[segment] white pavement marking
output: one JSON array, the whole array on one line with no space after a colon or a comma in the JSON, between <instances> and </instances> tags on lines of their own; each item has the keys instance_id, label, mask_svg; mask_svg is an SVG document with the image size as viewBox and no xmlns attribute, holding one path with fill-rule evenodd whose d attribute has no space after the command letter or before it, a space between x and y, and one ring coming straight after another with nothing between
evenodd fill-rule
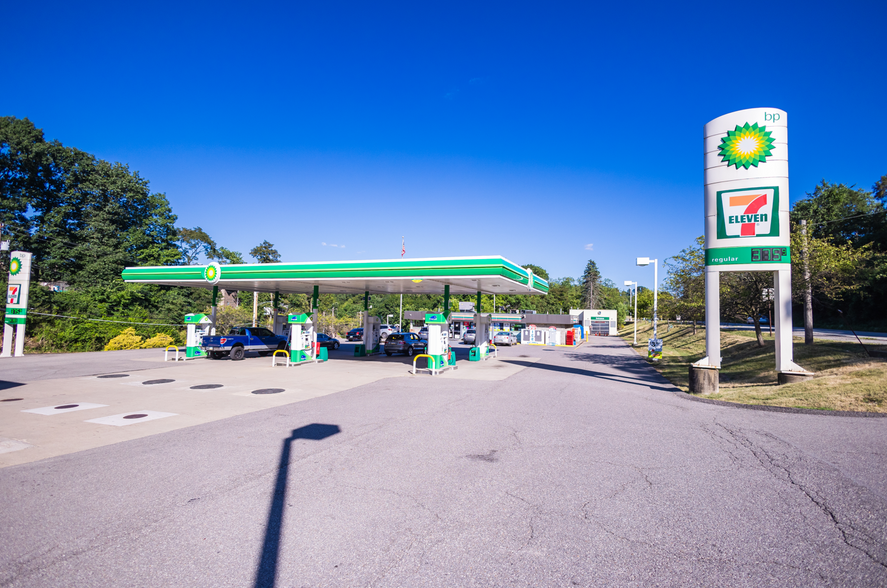
<instances>
[{"instance_id":1,"label":"white pavement marking","mask_svg":"<svg viewBox=\"0 0 887 588\"><path fill-rule=\"evenodd\" d=\"M44 415L52 415L91 409L105 407L105 404L85 403L67 403L59 405L32 409L21 410L23 412Z\"/></svg>"},{"instance_id":2,"label":"white pavement marking","mask_svg":"<svg viewBox=\"0 0 887 588\"><path fill-rule=\"evenodd\" d=\"M142 410L144 411L134 411L85 421L85 422L92 423L116 426L120 427L164 418L172 416L179 416L175 413L169 413L165 412Z\"/></svg>"},{"instance_id":3,"label":"white pavement marking","mask_svg":"<svg viewBox=\"0 0 887 588\"><path fill-rule=\"evenodd\" d=\"M0 437L0 454L12 452L32 447L32 445L13 439L6 438L4 437Z\"/></svg>"}]
</instances>

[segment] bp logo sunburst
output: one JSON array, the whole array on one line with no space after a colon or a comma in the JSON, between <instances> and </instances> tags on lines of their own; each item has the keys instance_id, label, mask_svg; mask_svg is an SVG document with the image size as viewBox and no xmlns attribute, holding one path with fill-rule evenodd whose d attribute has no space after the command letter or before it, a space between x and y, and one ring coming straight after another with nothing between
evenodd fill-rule
<instances>
[{"instance_id":1,"label":"bp logo sunburst","mask_svg":"<svg viewBox=\"0 0 887 588\"><path fill-rule=\"evenodd\" d=\"M733 131L727 131L727 137L722 138L718 155L722 158L721 162L727 162L728 166L743 167L747 169L751 166L757 167L759 163L764 163L772 153L774 140L771 136L772 132L766 130L765 126L759 127L757 123L751 125L747 123L742 126L737 125Z\"/></svg>"},{"instance_id":2,"label":"bp logo sunburst","mask_svg":"<svg viewBox=\"0 0 887 588\"><path fill-rule=\"evenodd\" d=\"M204 278L210 283L215 283L219 281L221 273L221 269L219 264L215 262L211 262L204 270Z\"/></svg>"},{"instance_id":3,"label":"bp logo sunburst","mask_svg":"<svg viewBox=\"0 0 887 588\"><path fill-rule=\"evenodd\" d=\"M10 264L10 275L15 276L21 271L22 267L22 263L20 259L16 258L12 258Z\"/></svg>"}]
</instances>

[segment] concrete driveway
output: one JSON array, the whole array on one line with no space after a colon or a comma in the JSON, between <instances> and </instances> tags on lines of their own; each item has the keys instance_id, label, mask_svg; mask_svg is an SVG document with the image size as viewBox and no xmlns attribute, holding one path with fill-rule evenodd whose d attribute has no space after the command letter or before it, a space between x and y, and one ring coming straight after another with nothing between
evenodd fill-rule
<instances>
[{"instance_id":1,"label":"concrete driveway","mask_svg":"<svg viewBox=\"0 0 887 588\"><path fill-rule=\"evenodd\" d=\"M177 398L202 393L174 416L112 429L133 430L190 416L195 423L0 469L1 515L0 586L885 586L887 580L887 419L780 413L719 406L692 401L669 385L618 339L597 338L577 349L520 346L503 350L501 360L460 365L460 370L437 377L407 375L404 362L332 361L324 365L275 370L230 362L237 370L211 374L229 389L158 394L156 411L171 412ZM73 444L101 435L99 423L86 424L90 410L145 410L154 385L117 385L112 393L93 386L94 379L42 380L2 391L27 400L0 404L2 429L27 420L48 439L67 435ZM300 387L310 371L320 372L327 392L259 408L250 389L278 384ZM109 407L62 414L21 413L31 394L52 394L52 390ZM188 371L206 366L150 367L192 382L205 381ZM233 415L205 416L217 406L252 406ZM378 369L378 377L343 372ZM1 457L40 449L38 444Z\"/></svg>"}]
</instances>

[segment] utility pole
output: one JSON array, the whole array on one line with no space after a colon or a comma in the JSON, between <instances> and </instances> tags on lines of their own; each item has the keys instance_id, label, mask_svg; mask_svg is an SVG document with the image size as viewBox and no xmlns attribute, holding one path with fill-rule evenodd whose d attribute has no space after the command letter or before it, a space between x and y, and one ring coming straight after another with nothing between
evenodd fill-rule
<instances>
[{"instance_id":1,"label":"utility pole","mask_svg":"<svg viewBox=\"0 0 887 588\"><path fill-rule=\"evenodd\" d=\"M814 343L813 330L812 288L811 278L809 264L809 253L806 220L801 220L802 248L801 256L803 264L804 290L804 314L805 336L805 345L811 345Z\"/></svg>"}]
</instances>

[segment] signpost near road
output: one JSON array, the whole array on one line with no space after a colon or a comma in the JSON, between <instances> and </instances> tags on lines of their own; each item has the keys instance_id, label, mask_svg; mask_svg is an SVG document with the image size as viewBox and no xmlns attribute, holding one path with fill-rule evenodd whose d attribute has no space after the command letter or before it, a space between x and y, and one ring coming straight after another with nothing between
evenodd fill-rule
<instances>
[{"instance_id":1,"label":"signpost near road","mask_svg":"<svg viewBox=\"0 0 887 588\"><path fill-rule=\"evenodd\" d=\"M13 251L10 257L10 267L7 286L2 353L0 353L0 357L16 357L24 355L25 330L27 314L32 253L27 252Z\"/></svg>"},{"instance_id":2,"label":"signpost near road","mask_svg":"<svg viewBox=\"0 0 887 588\"><path fill-rule=\"evenodd\" d=\"M812 374L793 362L790 245L788 182L787 113L771 108L757 108L730 113L710 121L704 128L705 285L706 331L706 357L690 366L690 392L709 393L718 391L718 371L721 366L720 343L720 304L719 295L720 271L771 271L774 278L774 306L776 369L780 384L807 378Z\"/></svg>"}]
</instances>

